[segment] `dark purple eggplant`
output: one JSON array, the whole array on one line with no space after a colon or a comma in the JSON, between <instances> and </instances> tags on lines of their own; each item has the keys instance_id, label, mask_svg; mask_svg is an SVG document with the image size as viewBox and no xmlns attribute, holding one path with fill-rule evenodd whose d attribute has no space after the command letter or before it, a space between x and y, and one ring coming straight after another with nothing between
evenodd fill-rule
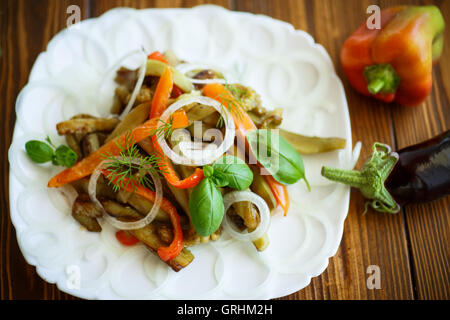
<instances>
[{"instance_id":1,"label":"dark purple eggplant","mask_svg":"<svg viewBox=\"0 0 450 320\"><path fill-rule=\"evenodd\" d=\"M351 170L344 170L327 167L322 167L322 176L330 180L343 183L359 189L365 198L370 199L367 205L380 212L396 213L406 204L432 201L450 194L450 130L449 130L431 139L402 149L392 153L390 147L384 144L378 143L373 144L373 152L370 158L364 165L361 171Z\"/></svg>"}]
</instances>

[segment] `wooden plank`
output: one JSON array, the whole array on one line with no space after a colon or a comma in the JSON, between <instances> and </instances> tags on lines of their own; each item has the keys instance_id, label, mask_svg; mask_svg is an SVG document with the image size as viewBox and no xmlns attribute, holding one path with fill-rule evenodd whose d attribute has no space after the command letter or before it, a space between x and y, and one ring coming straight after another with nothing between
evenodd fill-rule
<instances>
[{"instance_id":1,"label":"wooden plank","mask_svg":"<svg viewBox=\"0 0 450 320\"><path fill-rule=\"evenodd\" d=\"M21 88L26 84L30 70L38 54L44 50L48 42L57 32L65 27L67 17L66 8L71 4L76 4L80 6L84 19L86 12L83 0L45 1L36 2L19 0L1 1L0 7L1 17L0 21L1 25L0 42L2 53L0 60L0 105L0 119L2 120L0 145L1 153L1 187L2 191L0 195L0 240L2 244L0 251L0 299L64 299L73 298L69 295L61 292L54 285L48 284L37 275L34 267L27 264L17 244L16 235L9 216L9 204L8 183L9 167L7 153L10 144L15 121L15 100Z\"/></svg>"},{"instance_id":2,"label":"wooden plank","mask_svg":"<svg viewBox=\"0 0 450 320\"><path fill-rule=\"evenodd\" d=\"M348 218L345 223L343 240L337 254L332 258L326 271L320 276L313 279L311 285L297 293L284 298L292 299L413 299L413 293L403 215L385 215L372 212L362 215L364 208L364 200L358 192L352 192ZM339 52L344 41L364 20L366 7L374 1L269 1L245 1L236 1L236 9L256 13L266 14L293 24L296 29L302 29L310 33L318 43L322 44L329 53L344 84L349 104L353 136L353 141L362 141L363 146L359 168L370 153L373 141L380 141L393 144L393 134L390 110L387 106L357 94L346 81L339 63ZM381 289L368 289L366 285L366 270L369 265L380 265L381 277Z\"/></svg>"},{"instance_id":3,"label":"wooden plank","mask_svg":"<svg viewBox=\"0 0 450 320\"><path fill-rule=\"evenodd\" d=\"M413 270L418 299L450 299L450 251L449 246L450 240L449 236L450 226L450 198L446 198L427 204L405 206L404 210L406 215L406 223L407 231L410 242ZM450 128L450 100L449 96L450 78L448 71L450 67L450 40L447 35L443 56L434 68L433 75L434 80L432 93L422 105L414 108L407 108L399 106L392 106L396 141L399 149L430 138ZM425 1L426 4L438 4L446 22L450 21L450 2L446 1L442 2Z\"/></svg>"},{"instance_id":4,"label":"wooden plank","mask_svg":"<svg viewBox=\"0 0 450 320\"><path fill-rule=\"evenodd\" d=\"M149 8L173 8L180 7L191 8L191 7L203 4L214 4L222 6L228 8L230 7L230 0L216 0L212 1L202 0L116 0L112 1L108 0L98 0L96 1L91 1L91 16L94 17L99 15L114 7L131 7L140 9Z\"/></svg>"}]
</instances>

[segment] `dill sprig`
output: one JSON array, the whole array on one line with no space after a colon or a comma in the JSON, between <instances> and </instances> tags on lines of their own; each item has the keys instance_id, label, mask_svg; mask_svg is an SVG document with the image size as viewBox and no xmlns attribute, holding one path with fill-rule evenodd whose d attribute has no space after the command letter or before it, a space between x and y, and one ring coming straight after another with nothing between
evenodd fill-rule
<instances>
[{"instance_id":1,"label":"dill sprig","mask_svg":"<svg viewBox=\"0 0 450 320\"><path fill-rule=\"evenodd\" d=\"M221 102L220 107L223 108L233 114L239 119L243 117L241 105L242 105L242 97L245 92L244 90L238 87L232 85L227 82L224 84L225 90L218 96ZM220 115L215 127L221 128L224 124L224 120L222 115ZM223 94L228 90L232 95L235 99L231 99ZM224 101L226 104L225 106Z\"/></svg>"},{"instance_id":2,"label":"dill sprig","mask_svg":"<svg viewBox=\"0 0 450 320\"><path fill-rule=\"evenodd\" d=\"M162 172L158 166L158 164L161 160L160 156L152 154L144 157L141 153L131 137L131 131L126 133L123 143L119 139L116 143L120 150L119 157L115 156L110 153L104 156L107 161L106 169L110 172L107 176L108 180L108 184L112 186L113 190L117 192L122 189L127 189L131 184L134 193L137 185L141 185L154 191L154 185L152 179L146 175L148 171L150 171L155 174Z\"/></svg>"},{"instance_id":3,"label":"dill sprig","mask_svg":"<svg viewBox=\"0 0 450 320\"><path fill-rule=\"evenodd\" d=\"M152 130L149 132L149 136L156 136L159 140L159 138L164 137L164 139L169 139L172 134L174 130L173 127L173 118L169 118L167 122L161 119L158 119L158 121L163 124L162 125L157 127L157 128Z\"/></svg>"}]
</instances>

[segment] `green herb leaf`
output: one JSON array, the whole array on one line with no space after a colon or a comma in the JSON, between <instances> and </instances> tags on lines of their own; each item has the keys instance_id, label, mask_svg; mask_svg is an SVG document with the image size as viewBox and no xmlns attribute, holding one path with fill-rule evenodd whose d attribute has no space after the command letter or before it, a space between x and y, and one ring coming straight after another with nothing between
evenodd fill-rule
<instances>
[{"instance_id":1,"label":"green herb leaf","mask_svg":"<svg viewBox=\"0 0 450 320\"><path fill-rule=\"evenodd\" d=\"M33 140L28 141L25 145L26 151L31 160L37 163L45 163L51 161L53 165L62 165L68 167L72 167L76 163L78 156L72 149L65 145L60 145L57 149L51 141L49 137L48 137L45 139L47 143L41 141Z\"/></svg>"},{"instance_id":2,"label":"green herb leaf","mask_svg":"<svg viewBox=\"0 0 450 320\"><path fill-rule=\"evenodd\" d=\"M46 143L41 141L33 140L29 140L25 145L26 152L30 159L35 162L38 163L43 163L51 161L53 156L53 149Z\"/></svg>"},{"instance_id":3,"label":"green herb leaf","mask_svg":"<svg viewBox=\"0 0 450 320\"><path fill-rule=\"evenodd\" d=\"M262 129L260 130L253 131L247 134L247 140L253 153L262 166L279 182L285 184L291 184L295 183L301 179L304 179L309 189L310 187L308 182L305 177L304 166L302 158L294 148L284 139L272 130Z\"/></svg>"},{"instance_id":4,"label":"green herb leaf","mask_svg":"<svg viewBox=\"0 0 450 320\"><path fill-rule=\"evenodd\" d=\"M61 165L67 167L72 167L76 162L78 157L77 155L72 149L65 145L61 145L55 150L54 155L52 158L52 163L55 165Z\"/></svg>"},{"instance_id":5,"label":"green herb leaf","mask_svg":"<svg viewBox=\"0 0 450 320\"><path fill-rule=\"evenodd\" d=\"M198 234L202 236L208 236L215 232L220 227L224 214L224 207L222 195L215 184L208 178L204 178L192 191L189 201L190 216L194 227Z\"/></svg>"},{"instance_id":6,"label":"green herb leaf","mask_svg":"<svg viewBox=\"0 0 450 320\"><path fill-rule=\"evenodd\" d=\"M216 185L220 187L228 186L235 189L240 190L244 190L248 188L251 184L253 180L253 173L247 164L242 160L234 156L224 156L216 161L211 168L213 169L212 178Z\"/></svg>"}]
</instances>

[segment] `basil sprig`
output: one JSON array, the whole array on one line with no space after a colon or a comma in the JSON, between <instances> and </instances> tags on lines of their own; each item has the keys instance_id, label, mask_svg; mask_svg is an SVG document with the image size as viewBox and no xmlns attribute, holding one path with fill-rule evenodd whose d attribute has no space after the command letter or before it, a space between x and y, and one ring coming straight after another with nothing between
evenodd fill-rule
<instances>
[{"instance_id":1,"label":"basil sprig","mask_svg":"<svg viewBox=\"0 0 450 320\"><path fill-rule=\"evenodd\" d=\"M78 157L76 153L72 149L65 145L61 145L57 147L52 143L49 137L45 138L48 143L36 140L32 140L28 141L25 145L25 149L27 154L31 160L37 163L45 163L51 161L53 165L60 165L68 167L72 167L76 162Z\"/></svg>"},{"instance_id":2,"label":"basil sprig","mask_svg":"<svg viewBox=\"0 0 450 320\"><path fill-rule=\"evenodd\" d=\"M242 160L236 157L232 156L224 156L218 160L211 166L206 166L203 168L205 176L212 179L216 186L221 187L227 186L239 190L244 190L248 188L251 184L253 180L253 173L246 163Z\"/></svg>"},{"instance_id":3,"label":"basil sprig","mask_svg":"<svg viewBox=\"0 0 450 320\"><path fill-rule=\"evenodd\" d=\"M203 167L205 177L192 191L189 201L189 207L191 219L194 227L198 234L202 236L208 236L215 232L220 227L224 214L224 205L222 195L218 188L227 186L239 190L245 190L251 185L253 178L253 173L246 163L240 159L233 156L225 156L218 160L211 166L208 165Z\"/></svg>"},{"instance_id":4,"label":"basil sprig","mask_svg":"<svg viewBox=\"0 0 450 320\"><path fill-rule=\"evenodd\" d=\"M247 140L252 152L256 157L260 164L279 182L285 184L292 184L304 178L308 188L311 189L305 175L304 166L302 158L299 154L287 141L272 130L264 129L259 129L251 132L247 134Z\"/></svg>"}]
</instances>

